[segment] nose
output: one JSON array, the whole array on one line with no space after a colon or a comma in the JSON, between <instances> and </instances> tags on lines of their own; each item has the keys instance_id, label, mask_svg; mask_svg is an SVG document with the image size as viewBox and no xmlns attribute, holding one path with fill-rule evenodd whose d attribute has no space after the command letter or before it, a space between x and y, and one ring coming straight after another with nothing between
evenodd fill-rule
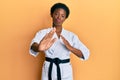
<instances>
[{"instance_id":1,"label":"nose","mask_svg":"<svg viewBox=\"0 0 120 80\"><path fill-rule=\"evenodd\" d=\"M61 19L61 17L62 16L58 15L57 19Z\"/></svg>"}]
</instances>

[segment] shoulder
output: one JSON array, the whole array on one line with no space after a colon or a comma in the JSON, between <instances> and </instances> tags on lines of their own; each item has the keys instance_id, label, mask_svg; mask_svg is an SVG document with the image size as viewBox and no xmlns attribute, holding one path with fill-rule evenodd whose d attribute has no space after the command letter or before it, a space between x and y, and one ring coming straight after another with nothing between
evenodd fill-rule
<instances>
[{"instance_id":1,"label":"shoulder","mask_svg":"<svg viewBox=\"0 0 120 80\"><path fill-rule=\"evenodd\" d=\"M74 32L67 30L64 29L64 31L66 34L67 35L73 37L77 36Z\"/></svg>"},{"instance_id":2,"label":"shoulder","mask_svg":"<svg viewBox=\"0 0 120 80\"><path fill-rule=\"evenodd\" d=\"M50 28L45 28L47 29L42 29L37 32L38 33L42 34L47 33L52 29Z\"/></svg>"}]
</instances>

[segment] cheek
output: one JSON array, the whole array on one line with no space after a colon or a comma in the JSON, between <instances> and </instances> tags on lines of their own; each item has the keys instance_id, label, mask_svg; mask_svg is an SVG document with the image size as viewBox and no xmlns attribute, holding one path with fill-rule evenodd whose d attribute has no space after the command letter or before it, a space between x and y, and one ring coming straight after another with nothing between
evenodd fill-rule
<instances>
[{"instance_id":1,"label":"cheek","mask_svg":"<svg viewBox=\"0 0 120 80\"><path fill-rule=\"evenodd\" d=\"M53 21L54 20L58 18L56 16L52 16Z\"/></svg>"},{"instance_id":2,"label":"cheek","mask_svg":"<svg viewBox=\"0 0 120 80\"><path fill-rule=\"evenodd\" d=\"M61 19L62 21L63 23L65 20L65 18Z\"/></svg>"}]
</instances>

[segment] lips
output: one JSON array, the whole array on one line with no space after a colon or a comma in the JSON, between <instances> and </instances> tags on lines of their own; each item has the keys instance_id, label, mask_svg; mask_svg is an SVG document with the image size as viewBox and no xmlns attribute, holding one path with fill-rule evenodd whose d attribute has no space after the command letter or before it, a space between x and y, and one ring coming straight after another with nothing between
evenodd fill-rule
<instances>
[{"instance_id":1,"label":"lips","mask_svg":"<svg viewBox=\"0 0 120 80\"><path fill-rule=\"evenodd\" d=\"M54 19L54 24L57 25L62 25L62 20L60 19Z\"/></svg>"},{"instance_id":2,"label":"lips","mask_svg":"<svg viewBox=\"0 0 120 80\"><path fill-rule=\"evenodd\" d=\"M58 23L60 23L62 21L59 19L54 20Z\"/></svg>"}]
</instances>

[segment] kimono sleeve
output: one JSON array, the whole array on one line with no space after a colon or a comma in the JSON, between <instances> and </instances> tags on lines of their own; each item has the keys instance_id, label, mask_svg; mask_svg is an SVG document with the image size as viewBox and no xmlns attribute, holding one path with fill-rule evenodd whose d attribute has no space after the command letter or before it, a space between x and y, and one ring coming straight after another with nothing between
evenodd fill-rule
<instances>
[{"instance_id":1,"label":"kimono sleeve","mask_svg":"<svg viewBox=\"0 0 120 80\"><path fill-rule=\"evenodd\" d=\"M80 50L82 53L84 58L81 58L81 60L87 60L89 57L90 53L88 48L79 40L78 36L74 35L73 40L73 47Z\"/></svg>"},{"instance_id":2,"label":"kimono sleeve","mask_svg":"<svg viewBox=\"0 0 120 80\"><path fill-rule=\"evenodd\" d=\"M36 57L39 53L40 52L36 52L31 49L32 44L34 43L38 43L38 45L43 38L44 36L45 35L43 31L38 31L40 32L37 32L35 36L32 40L30 44L29 52L32 56Z\"/></svg>"}]
</instances>

